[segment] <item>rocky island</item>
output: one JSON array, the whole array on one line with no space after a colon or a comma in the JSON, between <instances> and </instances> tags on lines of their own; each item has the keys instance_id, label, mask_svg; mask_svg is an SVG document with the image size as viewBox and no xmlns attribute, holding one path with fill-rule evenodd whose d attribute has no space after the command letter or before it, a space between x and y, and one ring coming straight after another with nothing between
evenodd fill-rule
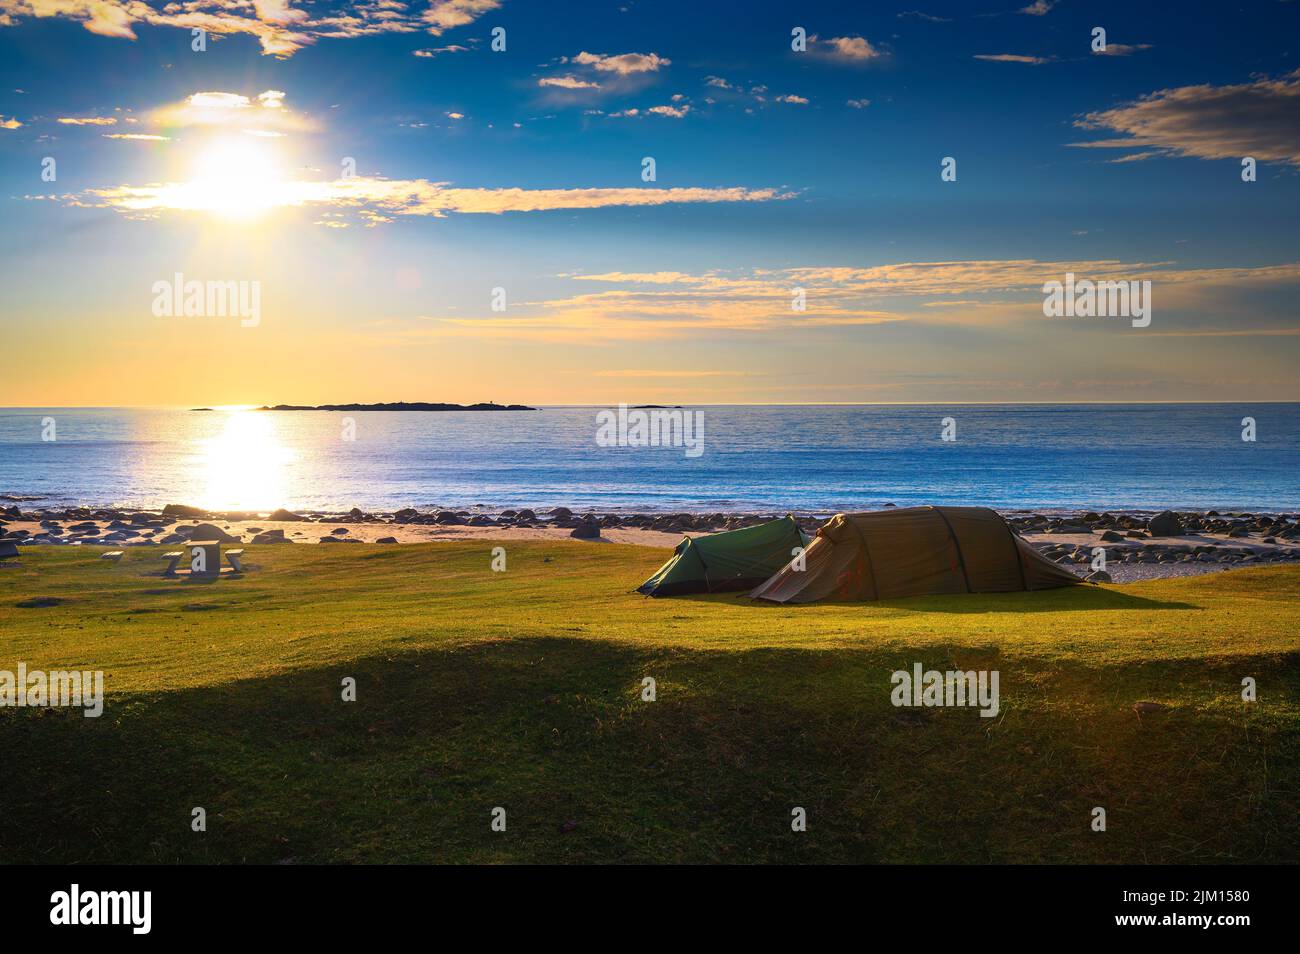
<instances>
[{"instance_id":1,"label":"rocky island","mask_svg":"<svg viewBox=\"0 0 1300 954\"><path fill-rule=\"evenodd\" d=\"M517 404L501 405L491 402L464 405L447 403L413 402L391 402L372 404L333 404L314 406L280 405L256 408L263 411L389 411L533 411L537 408Z\"/></svg>"}]
</instances>

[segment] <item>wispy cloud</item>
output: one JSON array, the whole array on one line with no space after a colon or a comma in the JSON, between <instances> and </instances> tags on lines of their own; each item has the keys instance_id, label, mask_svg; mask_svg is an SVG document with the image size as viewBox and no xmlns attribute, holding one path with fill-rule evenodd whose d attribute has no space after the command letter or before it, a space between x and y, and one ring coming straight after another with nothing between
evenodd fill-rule
<instances>
[{"instance_id":1,"label":"wispy cloud","mask_svg":"<svg viewBox=\"0 0 1300 954\"><path fill-rule=\"evenodd\" d=\"M460 45L450 45L442 47L419 49L413 51L412 55L419 58L434 58L441 54L469 52L469 47Z\"/></svg>"},{"instance_id":2,"label":"wispy cloud","mask_svg":"<svg viewBox=\"0 0 1300 954\"><path fill-rule=\"evenodd\" d=\"M117 124L117 119L113 117L61 117L56 120L60 124L74 126L108 126Z\"/></svg>"},{"instance_id":3,"label":"wispy cloud","mask_svg":"<svg viewBox=\"0 0 1300 954\"><path fill-rule=\"evenodd\" d=\"M984 61L1025 64L1030 65L1039 65L1051 62L1051 58L1038 56L1002 53L1004 54L976 54L973 58Z\"/></svg>"},{"instance_id":4,"label":"wispy cloud","mask_svg":"<svg viewBox=\"0 0 1300 954\"><path fill-rule=\"evenodd\" d=\"M1036 16L1044 16L1048 13L1056 6L1057 0L1033 0L1035 1L1017 11L1022 14Z\"/></svg>"},{"instance_id":5,"label":"wispy cloud","mask_svg":"<svg viewBox=\"0 0 1300 954\"><path fill-rule=\"evenodd\" d=\"M901 19L910 18L920 19L930 22L952 22L951 18L944 17L930 14L917 10L899 12L896 16Z\"/></svg>"},{"instance_id":6,"label":"wispy cloud","mask_svg":"<svg viewBox=\"0 0 1300 954\"><path fill-rule=\"evenodd\" d=\"M1095 55L1112 56L1128 56L1138 52L1153 48L1151 44L1125 44L1107 43L1104 49L1093 51Z\"/></svg>"},{"instance_id":7,"label":"wispy cloud","mask_svg":"<svg viewBox=\"0 0 1300 954\"><path fill-rule=\"evenodd\" d=\"M581 79L571 74L558 76L542 77L537 80L539 86L573 90L590 89L600 89L600 83Z\"/></svg>"},{"instance_id":8,"label":"wispy cloud","mask_svg":"<svg viewBox=\"0 0 1300 954\"><path fill-rule=\"evenodd\" d=\"M1153 147L1167 154L1206 159L1239 158L1245 156L1300 165L1300 70L1278 79L1259 78L1249 83L1223 86L1199 85L1159 90L1130 103L1111 109L1088 113L1074 124L1080 128L1121 133L1120 138L1070 144L1090 148L1122 148Z\"/></svg>"},{"instance_id":9,"label":"wispy cloud","mask_svg":"<svg viewBox=\"0 0 1300 954\"><path fill-rule=\"evenodd\" d=\"M285 181L266 186L261 197L269 208L324 207L353 211L372 224L388 221L397 216L423 216L442 217L452 214L492 214L627 207L646 207L684 203L766 202L791 197L776 190L738 187L524 189L520 188L458 188L448 184L420 179L396 180L358 176L328 181ZM127 185L91 189L58 197L64 204L77 207L108 207L138 217L151 217L167 212L196 212L221 211L227 199L203 182L173 182L138 186Z\"/></svg>"}]
</instances>

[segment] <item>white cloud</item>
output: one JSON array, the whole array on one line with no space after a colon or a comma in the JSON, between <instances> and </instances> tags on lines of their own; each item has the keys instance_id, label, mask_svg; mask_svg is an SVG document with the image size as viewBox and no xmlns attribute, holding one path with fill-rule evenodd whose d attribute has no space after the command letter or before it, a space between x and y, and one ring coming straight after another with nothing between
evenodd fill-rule
<instances>
[{"instance_id":1,"label":"white cloud","mask_svg":"<svg viewBox=\"0 0 1300 954\"><path fill-rule=\"evenodd\" d=\"M671 64L671 60L654 53L629 53L613 55L594 54L584 51L570 59L573 63L591 67L600 72L608 72L623 76L640 73L657 72L660 68Z\"/></svg>"},{"instance_id":2,"label":"white cloud","mask_svg":"<svg viewBox=\"0 0 1300 954\"><path fill-rule=\"evenodd\" d=\"M237 125L252 129L265 129L285 131L308 131L316 128L317 123L285 106L286 95L283 91L270 89L251 97L243 94L223 91L203 91L192 94L180 103L165 106L150 112L148 119L156 124L169 127L199 125Z\"/></svg>"},{"instance_id":3,"label":"white cloud","mask_svg":"<svg viewBox=\"0 0 1300 954\"><path fill-rule=\"evenodd\" d=\"M294 0L187 0L156 5L141 0L0 0L0 26L12 25L26 18L58 18L80 23L86 30L106 37L136 40L135 24L143 24L189 30L197 28L218 36L245 34L257 39L265 55L287 57L320 39L338 39L424 31L436 35L467 24L501 6L501 0L433 0L426 9L416 11L405 0L375 0L332 9L300 9L293 6Z\"/></svg>"},{"instance_id":4,"label":"white cloud","mask_svg":"<svg viewBox=\"0 0 1300 954\"><path fill-rule=\"evenodd\" d=\"M835 37L823 40L816 36L809 37L809 50L827 58L848 63L861 63L882 57L884 54L863 37L854 35Z\"/></svg>"},{"instance_id":5,"label":"white cloud","mask_svg":"<svg viewBox=\"0 0 1300 954\"><path fill-rule=\"evenodd\" d=\"M435 35L440 35L450 29L469 24L484 14L499 9L501 5L501 0L433 0L423 15L423 19L428 25L428 32Z\"/></svg>"},{"instance_id":6,"label":"white cloud","mask_svg":"<svg viewBox=\"0 0 1300 954\"><path fill-rule=\"evenodd\" d=\"M572 75L564 75L551 77L543 77L538 80L538 85L542 87L552 87L571 90L588 89L600 89L600 83L583 80Z\"/></svg>"}]
</instances>

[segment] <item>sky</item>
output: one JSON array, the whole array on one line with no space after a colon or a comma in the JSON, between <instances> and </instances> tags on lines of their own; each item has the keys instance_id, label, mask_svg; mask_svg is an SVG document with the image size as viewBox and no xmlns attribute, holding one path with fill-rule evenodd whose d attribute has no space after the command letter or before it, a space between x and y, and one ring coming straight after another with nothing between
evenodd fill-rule
<instances>
[{"instance_id":1,"label":"sky","mask_svg":"<svg viewBox=\"0 0 1300 954\"><path fill-rule=\"evenodd\" d=\"M0 0L0 406L193 406L407 400L547 404L1300 400L1300 240L1300 2L1146 4L1093 2L829 3L463 0L376 0L361 4L292 0ZM1046 316L1044 283L1084 280L1150 282L1150 324L1119 316ZM208 283L244 293L242 309L208 296Z\"/></svg>"}]
</instances>

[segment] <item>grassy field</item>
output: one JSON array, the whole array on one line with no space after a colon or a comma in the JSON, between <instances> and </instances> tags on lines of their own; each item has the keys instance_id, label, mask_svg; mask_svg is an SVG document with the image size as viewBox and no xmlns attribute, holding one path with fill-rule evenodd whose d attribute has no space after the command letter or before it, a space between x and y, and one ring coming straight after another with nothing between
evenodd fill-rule
<instances>
[{"instance_id":1,"label":"grassy field","mask_svg":"<svg viewBox=\"0 0 1300 954\"><path fill-rule=\"evenodd\" d=\"M247 547L244 578L201 583L161 580L158 552L133 548L115 565L90 548L27 548L19 566L0 570L0 667L103 669L108 701L99 720L69 709L0 709L0 744L9 780L0 792L0 862L1210 862L1300 861L1300 567L1277 567L1118 587L1081 587L1035 594L922 598L879 604L773 607L730 595L653 601L630 592L668 552L611 544L507 543L508 570L494 574L485 544ZM890 673L918 662L931 669L998 669L1002 712L991 720L970 709L897 709L890 704ZM807 832L791 832L791 807L807 809ZM1241 701L1244 676L1258 680L1259 702ZM190 831L192 807L206 808L207 832ZM1092 807L1107 808L1107 831L1090 830ZM507 809L507 831L489 830L493 807ZM357 679L357 702L341 701L341 680ZM657 680L657 701L640 700L644 676ZM1135 701L1164 702L1167 711L1137 714Z\"/></svg>"}]
</instances>

